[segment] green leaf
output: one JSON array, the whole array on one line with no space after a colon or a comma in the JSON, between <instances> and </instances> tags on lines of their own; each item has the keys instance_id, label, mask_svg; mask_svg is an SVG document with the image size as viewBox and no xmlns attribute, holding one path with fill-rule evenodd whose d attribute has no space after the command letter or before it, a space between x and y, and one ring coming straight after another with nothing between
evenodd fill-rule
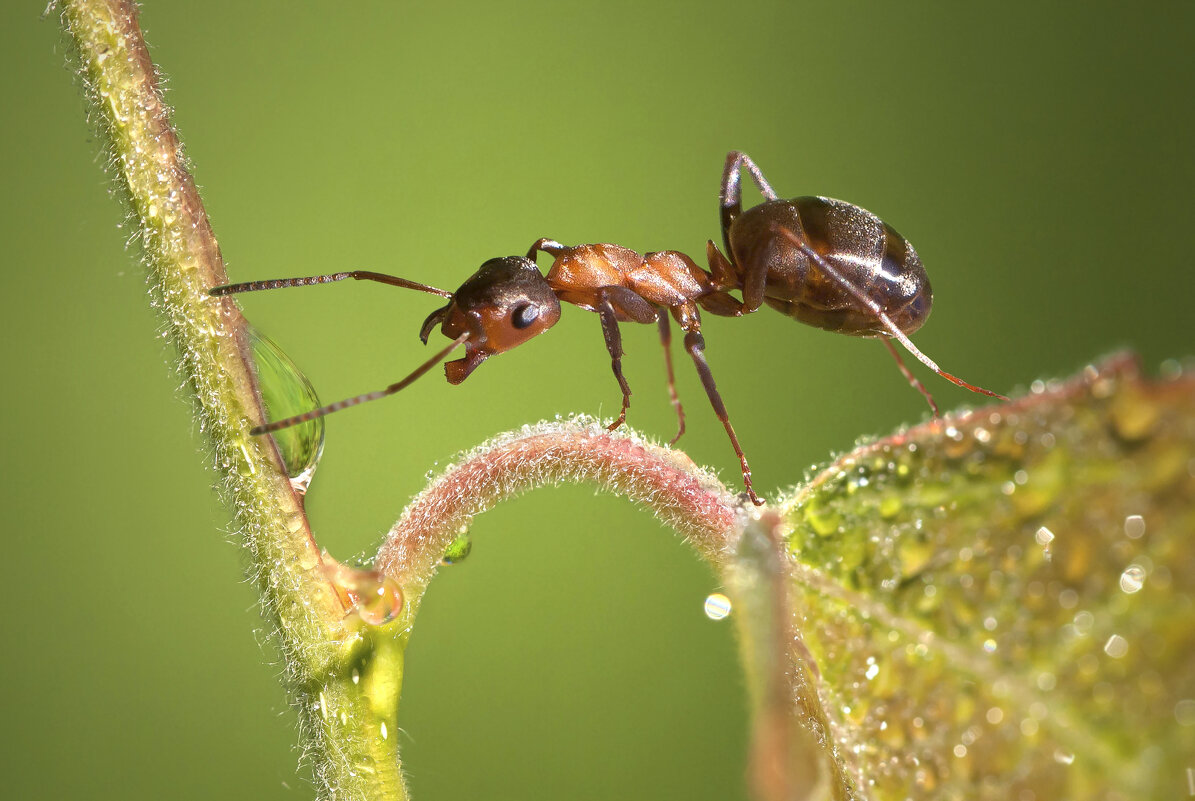
<instances>
[{"instance_id":1,"label":"green leaf","mask_svg":"<svg viewBox=\"0 0 1195 801\"><path fill-rule=\"evenodd\" d=\"M1130 357L1117 357L1067 383L1035 384L1033 393L1018 401L932 422L849 452L781 505L780 532L787 551L787 597L795 638L790 655L790 713L829 767L823 782L796 783L792 796L841 798L1126 799L1187 797L1195 788L1195 378L1179 375L1160 382L1144 381Z\"/></svg>"}]
</instances>

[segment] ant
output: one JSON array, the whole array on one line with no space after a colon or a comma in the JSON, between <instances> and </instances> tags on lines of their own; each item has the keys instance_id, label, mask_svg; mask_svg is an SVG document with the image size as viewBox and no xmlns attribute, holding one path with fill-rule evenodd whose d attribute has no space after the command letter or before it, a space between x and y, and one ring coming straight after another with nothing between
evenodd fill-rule
<instances>
[{"instance_id":1,"label":"ant","mask_svg":"<svg viewBox=\"0 0 1195 801\"><path fill-rule=\"evenodd\" d=\"M762 503L752 488L751 472L707 362L699 308L717 316L740 317L767 305L805 324L849 335L881 339L905 377L927 400L935 417L940 413L930 393L908 370L890 340L896 339L907 351L943 378L975 392L1006 400L1005 396L974 386L940 369L908 339L931 313L932 293L926 273L912 245L884 221L858 206L824 197L779 198L754 162L744 152L729 152L721 181L720 206L723 252L711 241L707 242L708 273L680 251L640 253L614 244L586 244L570 247L546 238L537 240L525 256L489 259L453 293L398 277L366 271L224 285L209 290L212 296L355 279L373 281L441 296L449 301L426 318L419 333L424 345L437 325L452 342L402 380L383 389L251 429L258 436L401 391L463 344L465 355L444 365L447 381L454 385L461 383L485 360L543 333L560 319L561 301L597 313L623 399L619 416L608 428L613 431L624 422L632 393L621 371L622 347L619 323L656 324L664 351L669 395L679 417L675 443L685 431L684 412L676 393L670 350L672 316L684 333L683 346L693 361L707 396L739 459L746 493L757 506ZM743 212L741 200L741 174L745 169L766 201ZM541 251L555 260L545 277L534 262Z\"/></svg>"}]
</instances>

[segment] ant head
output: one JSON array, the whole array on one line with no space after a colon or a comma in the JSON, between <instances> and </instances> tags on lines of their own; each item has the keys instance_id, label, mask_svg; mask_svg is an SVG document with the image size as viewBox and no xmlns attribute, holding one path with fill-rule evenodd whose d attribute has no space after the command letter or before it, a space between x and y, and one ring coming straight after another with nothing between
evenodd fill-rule
<instances>
[{"instance_id":1,"label":"ant head","mask_svg":"<svg viewBox=\"0 0 1195 801\"><path fill-rule=\"evenodd\" d=\"M439 323L443 334L453 339L468 333L465 357L445 364L446 375L450 384L459 384L483 361L490 356L510 349L545 331L557 322L560 316L559 300L534 262L520 256L490 259L454 293L450 302L430 315L423 324L420 335L425 345L432 330Z\"/></svg>"}]
</instances>

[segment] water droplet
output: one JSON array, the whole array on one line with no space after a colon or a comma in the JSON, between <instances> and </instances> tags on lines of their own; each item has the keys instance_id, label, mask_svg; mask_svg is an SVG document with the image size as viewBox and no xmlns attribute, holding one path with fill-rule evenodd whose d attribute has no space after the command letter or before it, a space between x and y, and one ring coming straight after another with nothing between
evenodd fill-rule
<instances>
[{"instance_id":1,"label":"water droplet","mask_svg":"<svg viewBox=\"0 0 1195 801\"><path fill-rule=\"evenodd\" d=\"M721 593L712 593L704 600L704 612L707 617L712 620L720 620L724 619L731 613L732 607L730 599L725 595Z\"/></svg>"},{"instance_id":2,"label":"water droplet","mask_svg":"<svg viewBox=\"0 0 1195 801\"><path fill-rule=\"evenodd\" d=\"M351 675L351 680L354 685L359 684L360 680L360 673L357 668L353 668Z\"/></svg>"},{"instance_id":3,"label":"water droplet","mask_svg":"<svg viewBox=\"0 0 1195 801\"><path fill-rule=\"evenodd\" d=\"M1112 634L1104 645L1104 650L1107 655L1113 658L1120 658L1126 655L1128 648L1128 642L1124 638L1117 634Z\"/></svg>"},{"instance_id":4,"label":"water droplet","mask_svg":"<svg viewBox=\"0 0 1195 801\"><path fill-rule=\"evenodd\" d=\"M385 577L369 586L370 582L363 581L358 584L358 599L354 609L359 617L367 623L377 626L383 625L395 619L403 608L403 595L401 590L393 579Z\"/></svg>"},{"instance_id":5,"label":"water droplet","mask_svg":"<svg viewBox=\"0 0 1195 801\"><path fill-rule=\"evenodd\" d=\"M380 723L379 732L382 740L388 740L388 727L384 721Z\"/></svg>"},{"instance_id":6,"label":"water droplet","mask_svg":"<svg viewBox=\"0 0 1195 801\"><path fill-rule=\"evenodd\" d=\"M998 707L990 707L986 713L986 720L992 725L998 725L1003 719L1004 714L1002 709Z\"/></svg>"},{"instance_id":7,"label":"water droplet","mask_svg":"<svg viewBox=\"0 0 1195 801\"><path fill-rule=\"evenodd\" d=\"M320 404L314 389L309 381L293 361L272 340L250 327L250 336L253 353L257 366L258 381L265 411L272 420L281 419L318 408ZM322 454L324 435L324 419L318 418L271 434L274 440L295 490L301 494L306 492Z\"/></svg>"},{"instance_id":8,"label":"water droplet","mask_svg":"<svg viewBox=\"0 0 1195 801\"><path fill-rule=\"evenodd\" d=\"M470 554L472 547L472 540L469 528L471 521L470 517L458 530L457 535L444 552L441 558L441 565L451 565L460 563Z\"/></svg>"},{"instance_id":9,"label":"water droplet","mask_svg":"<svg viewBox=\"0 0 1195 801\"><path fill-rule=\"evenodd\" d=\"M1130 564L1121 575L1119 583L1121 590L1129 595L1137 592L1142 589L1146 576L1146 571L1142 566L1135 564Z\"/></svg>"},{"instance_id":10,"label":"water droplet","mask_svg":"<svg viewBox=\"0 0 1195 801\"><path fill-rule=\"evenodd\" d=\"M1191 726L1195 726L1195 699L1182 699L1176 703L1174 710L1174 715L1178 724L1185 727Z\"/></svg>"},{"instance_id":11,"label":"water droplet","mask_svg":"<svg viewBox=\"0 0 1195 801\"><path fill-rule=\"evenodd\" d=\"M1124 525L1125 535L1131 539L1138 539L1144 535L1146 528L1144 518L1140 515L1130 515L1125 518Z\"/></svg>"},{"instance_id":12,"label":"water droplet","mask_svg":"<svg viewBox=\"0 0 1195 801\"><path fill-rule=\"evenodd\" d=\"M1055 535L1047 527L1043 526L1036 531L1035 538L1038 544L1044 547L1049 546L1051 542L1055 539Z\"/></svg>"},{"instance_id":13,"label":"water droplet","mask_svg":"<svg viewBox=\"0 0 1195 801\"><path fill-rule=\"evenodd\" d=\"M1072 765L1076 757L1073 753L1065 752L1057 748L1054 753L1054 758L1057 763L1064 765Z\"/></svg>"}]
</instances>

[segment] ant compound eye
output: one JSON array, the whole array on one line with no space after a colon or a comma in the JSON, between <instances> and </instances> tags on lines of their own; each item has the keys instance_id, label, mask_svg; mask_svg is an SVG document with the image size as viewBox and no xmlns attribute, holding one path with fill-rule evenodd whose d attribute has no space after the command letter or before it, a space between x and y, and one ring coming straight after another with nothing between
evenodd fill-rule
<instances>
[{"instance_id":1,"label":"ant compound eye","mask_svg":"<svg viewBox=\"0 0 1195 801\"><path fill-rule=\"evenodd\" d=\"M511 316L511 322L515 329L525 329L534 323L540 317L540 310L537 306L530 303L523 303L513 309Z\"/></svg>"}]
</instances>

